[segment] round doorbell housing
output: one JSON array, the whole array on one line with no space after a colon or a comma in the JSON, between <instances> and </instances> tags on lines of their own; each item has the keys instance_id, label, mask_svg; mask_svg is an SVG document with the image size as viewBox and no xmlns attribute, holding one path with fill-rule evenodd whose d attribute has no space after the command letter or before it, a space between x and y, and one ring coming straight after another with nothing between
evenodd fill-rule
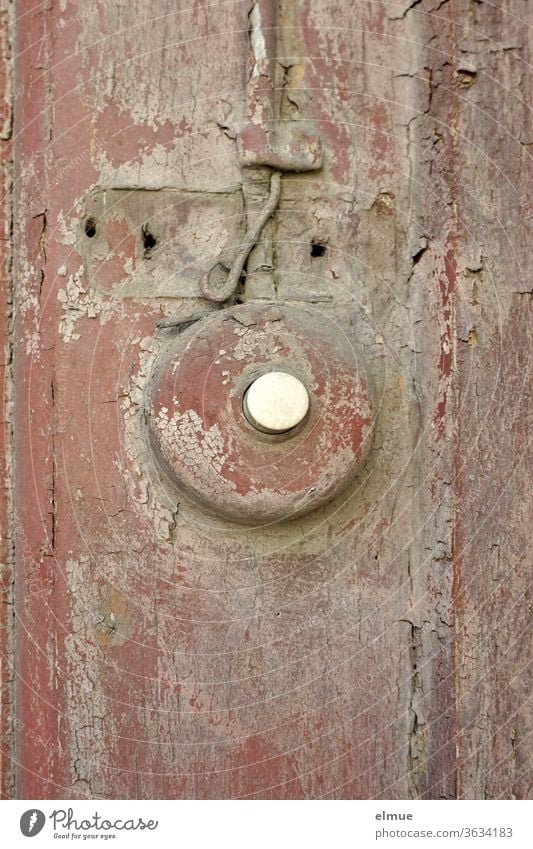
<instances>
[{"instance_id":1,"label":"round doorbell housing","mask_svg":"<svg viewBox=\"0 0 533 849\"><path fill-rule=\"evenodd\" d=\"M243 524L264 524L296 518L326 503L344 488L354 476L371 443L373 427L373 406L368 384L350 338L342 326L317 311L294 306L249 304L232 307L207 315L180 333L156 366L149 388L148 408L149 438L159 465L178 492L204 510Z\"/></svg>"}]
</instances>

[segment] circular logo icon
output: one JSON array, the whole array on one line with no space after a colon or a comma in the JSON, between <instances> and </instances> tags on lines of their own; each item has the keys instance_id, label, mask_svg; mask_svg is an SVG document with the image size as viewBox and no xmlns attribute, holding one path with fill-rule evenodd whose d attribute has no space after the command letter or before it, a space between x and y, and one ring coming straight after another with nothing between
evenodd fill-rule
<instances>
[{"instance_id":1,"label":"circular logo icon","mask_svg":"<svg viewBox=\"0 0 533 849\"><path fill-rule=\"evenodd\" d=\"M37 809L30 809L23 813L20 819L20 828L23 835L27 837L33 837L40 833L45 824L46 818L44 813Z\"/></svg>"}]
</instances>

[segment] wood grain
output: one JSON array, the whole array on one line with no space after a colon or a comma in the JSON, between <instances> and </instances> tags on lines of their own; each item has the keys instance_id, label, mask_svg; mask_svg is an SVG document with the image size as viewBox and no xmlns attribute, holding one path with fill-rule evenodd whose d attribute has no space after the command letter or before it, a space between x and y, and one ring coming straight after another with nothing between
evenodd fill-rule
<instances>
[{"instance_id":1,"label":"wood grain","mask_svg":"<svg viewBox=\"0 0 533 849\"><path fill-rule=\"evenodd\" d=\"M215 221L230 240L236 229L212 210L258 208L268 192L268 169L240 169L235 136L245 121L250 2L174 4L171 0L41 4L17 4L15 70L21 94L15 114L15 501L24 540L16 549L17 796L23 798L507 798L530 793L528 781L526 502L527 398L529 371L526 179L531 142L525 0L421 2L279 2L278 108L281 120L311 122L323 138L324 168L318 172L283 175L280 207L250 257L242 301L275 298L314 309L349 335L371 377L378 409L373 450L353 487L309 517L267 528L243 530L172 500L159 479L142 429L144 389L162 343L155 322L206 308L191 286L191 267L226 248ZM168 200L183 206L190 242L168 251ZM165 247L145 251L142 221ZM201 194L201 215L190 198Z\"/></svg>"},{"instance_id":2,"label":"wood grain","mask_svg":"<svg viewBox=\"0 0 533 849\"><path fill-rule=\"evenodd\" d=\"M13 186L12 135L13 101L16 93L13 88L10 28L12 22L9 8L2 4L0 8L0 257L0 381L2 396L2 412L0 436L0 674L0 798L8 798L14 793L13 740L16 719L14 709L14 642L13 599L14 571L14 537L17 532L17 525L12 518L13 409L12 351L12 294L11 275L12 251L12 190Z\"/></svg>"}]
</instances>

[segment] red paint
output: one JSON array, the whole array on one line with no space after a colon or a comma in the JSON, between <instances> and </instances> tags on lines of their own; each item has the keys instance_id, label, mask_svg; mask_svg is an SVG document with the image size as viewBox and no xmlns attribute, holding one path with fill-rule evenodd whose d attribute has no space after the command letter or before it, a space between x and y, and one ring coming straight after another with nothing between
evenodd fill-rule
<instances>
[{"instance_id":1,"label":"red paint","mask_svg":"<svg viewBox=\"0 0 533 849\"><path fill-rule=\"evenodd\" d=\"M9 137L0 141L0 231L3 235L3 246L0 255L0 290L2 294L0 305L0 385L2 389L2 410L0 436L0 562L2 566L0 584L0 695L1 710L0 731L0 798L9 798L12 794L13 758L11 728L15 719L13 701L12 613L13 590L13 535L20 534L20 526L16 523L9 532L10 487L12 439L12 423L8 405L10 398L11 363L10 314L9 297L11 293L10 267L11 257L6 237L11 229L11 194L10 190L12 143ZM9 129L12 119L10 70L7 59L7 21L2 20L0 35L0 124L6 136L10 136Z\"/></svg>"},{"instance_id":2,"label":"red paint","mask_svg":"<svg viewBox=\"0 0 533 849\"><path fill-rule=\"evenodd\" d=\"M447 405L450 399L451 387L450 381L452 377L455 340L452 322L452 313L457 281L457 272L455 254L455 239L451 234L448 240L449 248L443 258L444 264L443 272L438 276L438 283L440 295L440 311L439 322L441 327L439 368L440 382L440 392L433 423L436 427L437 439L442 439L445 433L447 418Z\"/></svg>"}]
</instances>

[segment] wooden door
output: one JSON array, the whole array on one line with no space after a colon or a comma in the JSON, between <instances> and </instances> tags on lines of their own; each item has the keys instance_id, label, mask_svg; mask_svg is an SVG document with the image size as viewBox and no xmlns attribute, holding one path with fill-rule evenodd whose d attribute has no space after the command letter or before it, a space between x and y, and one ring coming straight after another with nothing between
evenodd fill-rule
<instances>
[{"instance_id":1,"label":"wooden door","mask_svg":"<svg viewBox=\"0 0 533 849\"><path fill-rule=\"evenodd\" d=\"M3 793L21 798L508 798L528 795L528 619L526 527L531 282L527 278L531 138L527 0L433 2L317 0L254 2L23 2L4 2L3 233L5 425L2 641ZM350 483L328 503L295 519L252 525L224 518L178 496L161 480L145 430L151 374L169 341L169 323L229 307L206 301L199 283L212 262L242 242L247 217L266 203L272 166L259 156L247 163L245 130L250 125L260 132L275 125L282 141L268 156L295 156L295 166L281 162L281 199L251 254L232 303L288 306L351 339L374 398L372 445ZM297 165L309 153L308 131L321 149L321 163Z\"/></svg>"}]
</instances>

